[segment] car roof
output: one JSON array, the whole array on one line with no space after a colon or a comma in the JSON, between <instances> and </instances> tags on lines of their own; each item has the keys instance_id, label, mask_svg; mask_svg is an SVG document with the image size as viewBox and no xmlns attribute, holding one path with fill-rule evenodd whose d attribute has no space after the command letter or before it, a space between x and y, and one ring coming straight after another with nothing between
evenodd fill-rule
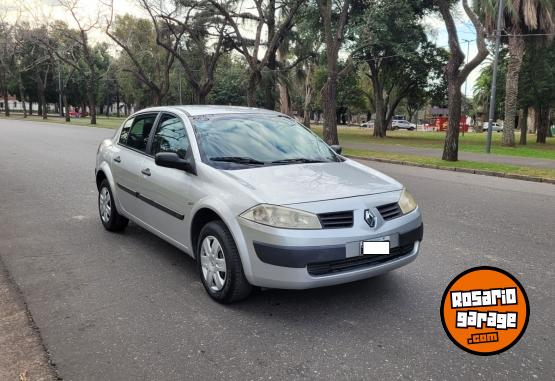
<instances>
[{"instance_id":1,"label":"car roof","mask_svg":"<svg viewBox=\"0 0 555 381\"><path fill-rule=\"evenodd\" d=\"M140 110L140 112L157 111L180 111L190 116L214 115L219 114L256 114L258 113L263 114L284 115L280 113L270 110L257 108L237 106L202 105L177 105L175 106L167 106L153 107Z\"/></svg>"}]
</instances>

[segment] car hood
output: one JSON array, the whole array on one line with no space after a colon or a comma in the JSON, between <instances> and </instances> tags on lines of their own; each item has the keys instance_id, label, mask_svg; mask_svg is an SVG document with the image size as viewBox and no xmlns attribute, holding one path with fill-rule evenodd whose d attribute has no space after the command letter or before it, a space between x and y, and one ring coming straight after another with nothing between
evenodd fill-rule
<instances>
[{"instance_id":1,"label":"car hood","mask_svg":"<svg viewBox=\"0 0 555 381\"><path fill-rule=\"evenodd\" d=\"M400 190L402 185L385 175L351 160L347 160L343 162L281 165L235 170L227 170L223 171L230 177L249 190L261 202L279 205L293 204L351 197L367 195L392 191Z\"/></svg>"}]
</instances>

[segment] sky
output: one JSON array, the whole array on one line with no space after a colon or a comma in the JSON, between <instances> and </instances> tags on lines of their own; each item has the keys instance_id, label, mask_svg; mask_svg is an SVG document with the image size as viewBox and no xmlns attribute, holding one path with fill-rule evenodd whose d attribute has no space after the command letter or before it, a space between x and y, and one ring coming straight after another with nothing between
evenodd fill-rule
<instances>
[{"instance_id":1,"label":"sky","mask_svg":"<svg viewBox=\"0 0 555 381\"><path fill-rule=\"evenodd\" d=\"M112 0L0 0L0 16L10 21L21 19L34 23L39 23L43 20L59 19L64 20L71 26L76 26L71 17L64 8L60 6L60 1L78 3L77 13L84 26L95 22L99 13L101 22L105 24L106 20L110 15L110 6ZM473 26L459 3L454 13L459 38L464 53L469 49L470 60L477 53L476 41L476 34ZM431 39L440 47L448 47L447 33L442 19L437 15L429 15L422 21ZM136 16L149 17L140 6L138 0L113 0L114 15L132 14ZM470 74L467 83L467 95L472 96L474 83L479 75L480 66ZM91 41L105 41L109 40L101 28L91 31ZM471 41L468 45L464 40ZM464 84L461 91L465 91Z\"/></svg>"}]
</instances>

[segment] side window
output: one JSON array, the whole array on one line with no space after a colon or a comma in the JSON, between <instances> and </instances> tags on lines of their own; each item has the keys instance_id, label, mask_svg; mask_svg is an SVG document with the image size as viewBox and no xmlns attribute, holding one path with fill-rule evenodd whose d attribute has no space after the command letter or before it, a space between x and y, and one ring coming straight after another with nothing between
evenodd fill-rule
<instances>
[{"instance_id":1,"label":"side window","mask_svg":"<svg viewBox=\"0 0 555 381\"><path fill-rule=\"evenodd\" d=\"M122 133L120 138L120 142L125 145L140 151L145 151L150 133L158 114L147 114L145 115L140 115L134 118L129 129L126 132L126 126L122 129ZM126 133L124 136L124 130Z\"/></svg>"},{"instance_id":2,"label":"side window","mask_svg":"<svg viewBox=\"0 0 555 381\"><path fill-rule=\"evenodd\" d=\"M152 149L154 155L160 152L173 152L178 154L181 158L185 158L186 153L189 147L189 142L184 124L180 118L169 114L163 114L153 140Z\"/></svg>"}]
</instances>

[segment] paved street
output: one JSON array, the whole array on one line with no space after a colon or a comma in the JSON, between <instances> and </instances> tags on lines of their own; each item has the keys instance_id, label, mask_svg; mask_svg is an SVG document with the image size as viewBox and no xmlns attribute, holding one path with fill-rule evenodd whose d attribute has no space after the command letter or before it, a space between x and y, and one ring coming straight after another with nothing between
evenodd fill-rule
<instances>
[{"instance_id":1,"label":"paved street","mask_svg":"<svg viewBox=\"0 0 555 381\"><path fill-rule=\"evenodd\" d=\"M225 307L210 300L198 279L192 259L132 223L124 234L106 233L98 219L93 171L95 154L99 141L114 134L113 130L5 120L0 121L0 257L21 291L61 377L67 380L138 380L231 379L235 380L280 379L552 379L555 369L555 285L554 281L555 193L554 185L379 163L367 163L405 183L419 202L424 214L425 238L420 257L410 265L386 275L347 285L304 291L259 290L244 302ZM500 356L482 357L465 353L449 341L440 324L439 305L443 290L455 275L476 265L493 265L510 271L522 282L530 298L531 316L527 332L518 344Z\"/></svg>"}]
</instances>

